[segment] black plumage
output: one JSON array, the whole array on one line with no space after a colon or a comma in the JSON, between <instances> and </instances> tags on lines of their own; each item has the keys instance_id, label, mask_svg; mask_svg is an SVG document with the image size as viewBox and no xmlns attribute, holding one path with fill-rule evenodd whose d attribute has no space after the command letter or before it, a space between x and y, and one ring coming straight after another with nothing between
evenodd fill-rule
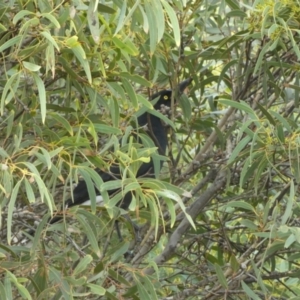
<instances>
[{"instance_id":1,"label":"black plumage","mask_svg":"<svg viewBox=\"0 0 300 300\"><path fill-rule=\"evenodd\" d=\"M158 149L158 153L161 155L165 155L168 142L167 137L167 133L163 124L160 118L148 112L146 112L139 116L137 121L139 127L147 125L147 131L150 137ZM82 205L90 199L86 182L82 179L78 184L73 191L73 197L69 199L65 202L65 209L76 205ZM154 94L153 94L150 100L154 100L158 98L157 102L153 105L155 110L159 110L162 105L171 106L172 90L163 90ZM121 174L122 172L120 168L117 164L113 164L108 171L98 170L97 171L103 182L105 182L121 178ZM137 177L154 177L154 166L151 158L150 162L141 164L141 165L137 173ZM127 193L123 198L119 205L122 209L127 209L131 202L131 193ZM191 83L192 79L187 79L179 84L177 96L178 95L182 94L186 87ZM100 187L95 187L96 195L99 201L101 197L100 192ZM50 220L51 225L62 218L57 216ZM118 190L108 191L109 196L113 194Z\"/></svg>"}]
</instances>

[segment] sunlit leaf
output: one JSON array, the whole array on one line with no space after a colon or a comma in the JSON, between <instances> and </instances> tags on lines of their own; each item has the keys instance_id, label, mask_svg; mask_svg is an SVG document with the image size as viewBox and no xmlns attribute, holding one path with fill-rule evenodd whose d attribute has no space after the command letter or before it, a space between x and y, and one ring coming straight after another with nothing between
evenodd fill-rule
<instances>
[{"instance_id":1,"label":"sunlit leaf","mask_svg":"<svg viewBox=\"0 0 300 300\"><path fill-rule=\"evenodd\" d=\"M174 35L175 42L178 48L180 46L181 40L181 36L180 29L178 21L176 14L173 9L168 2L164 1L162 1L162 3L164 7L172 25L172 27Z\"/></svg>"}]
</instances>

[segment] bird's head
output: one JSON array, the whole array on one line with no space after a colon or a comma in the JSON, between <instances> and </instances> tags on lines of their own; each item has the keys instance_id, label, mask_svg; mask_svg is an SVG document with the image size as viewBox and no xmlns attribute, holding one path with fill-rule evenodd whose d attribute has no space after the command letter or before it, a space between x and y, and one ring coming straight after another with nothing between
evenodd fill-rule
<instances>
[{"instance_id":1,"label":"bird's head","mask_svg":"<svg viewBox=\"0 0 300 300\"><path fill-rule=\"evenodd\" d=\"M166 90L163 90L152 95L151 100L158 98L158 101L155 103L154 108L157 110L159 110L163 105L166 106L170 107L171 105L172 94L172 90L170 89ZM178 86L178 96L179 96L184 92L188 85L192 82L192 78L189 78L189 79L182 81Z\"/></svg>"}]
</instances>

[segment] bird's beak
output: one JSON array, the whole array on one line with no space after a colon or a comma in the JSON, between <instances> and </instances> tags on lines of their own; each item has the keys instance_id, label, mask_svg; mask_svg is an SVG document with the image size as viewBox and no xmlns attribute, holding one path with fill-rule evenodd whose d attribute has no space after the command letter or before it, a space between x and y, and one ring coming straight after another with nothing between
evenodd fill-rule
<instances>
[{"instance_id":1,"label":"bird's beak","mask_svg":"<svg viewBox=\"0 0 300 300\"><path fill-rule=\"evenodd\" d=\"M190 78L189 79L182 81L179 85L179 92L180 94L184 93L188 92L186 91L188 86L192 81L194 79Z\"/></svg>"}]
</instances>

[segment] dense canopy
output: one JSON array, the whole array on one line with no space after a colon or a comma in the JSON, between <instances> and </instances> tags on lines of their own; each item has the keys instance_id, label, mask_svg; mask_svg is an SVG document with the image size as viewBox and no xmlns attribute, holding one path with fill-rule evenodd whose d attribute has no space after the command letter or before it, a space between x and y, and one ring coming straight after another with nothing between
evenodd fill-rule
<instances>
[{"instance_id":1,"label":"dense canopy","mask_svg":"<svg viewBox=\"0 0 300 300\"><path fill-rule=\"evenodd\" d=\"M152 0L73 1L13 0L0 2L0 211L0 298L9 299L299 299L300 289L299 273L300 243L299 216L300 149L299 110L300 9L298 1ZM160 119L167 133L167 153L159 153L157 146L147 134L142 134L138 144L132 137L138 118L146 112ZM75 186L83 180L86 184L92 204L63 210L64 202L69 199ZM171 108L162 106L158 111L152 95L166 89L172 90ZM156 177L137 178L138 167L151 159L156 167L163 161L163 168L154 168ZM98 170L107 170L117 162L123 176L103 183ZM193 80L187 91L179 97L178 83L189 78ZM127 192L133 195L127 211L117 205ZM104 207L96 207L94 184L104 198ZM47 219L60 214L62 221L50 226ZM126 213L140 228L138 239ZM124 240L119 240L114 226L117 219ZM33 237L27 233L33 228L35 232ZM117 189L113 197L110 192Z\"/></svg>"}]
</instances>

